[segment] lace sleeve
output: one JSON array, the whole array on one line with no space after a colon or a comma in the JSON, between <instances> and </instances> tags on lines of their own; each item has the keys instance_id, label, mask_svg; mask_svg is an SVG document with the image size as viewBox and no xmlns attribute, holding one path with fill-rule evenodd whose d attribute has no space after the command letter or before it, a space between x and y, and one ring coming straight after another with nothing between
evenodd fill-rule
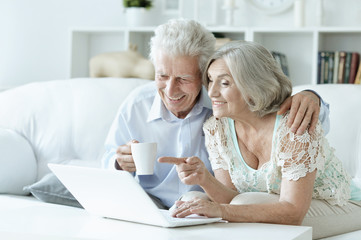
<instances>
[{"instance_id":1,"label":"lace sleeve","mask_svg":"<svg viewBox=\"0 0 361 240\"><path fill-rule=\"evenodd\" d=\"M205 143L209 156L209 160L211 164L213 170L220 169L228 170L228 164L222 157L222 155L219 148L222 147L222 139L224 140L222 136L226 136L224 134L224 129L220 126L222 126L221 122L214 117L212 116L204 123L203 130L205 134Z\"/></svg>"},{"instance_id":2,"label":"lace sleeve","mask_svg":"<svg viewBox=\"0 0 361 240\"><path fill-rule=\"evenodd\" d=\"M291 180L296 181L300 178L306 176L307 173L313 172L316 168L318 169L323 168L324 164L323 158L320 156L322 155L320 146L322 137L322 127L319 121L317 124L316 129L314 134L309 134L307 130L303 135L297 135L291 132L289 126L288 128L286 124L289 115L283 118L280 124L278 131L278 139L279 143L276 151L278 160L278 166L281 167L282 177Z\"/></svg>"}]
</instances>

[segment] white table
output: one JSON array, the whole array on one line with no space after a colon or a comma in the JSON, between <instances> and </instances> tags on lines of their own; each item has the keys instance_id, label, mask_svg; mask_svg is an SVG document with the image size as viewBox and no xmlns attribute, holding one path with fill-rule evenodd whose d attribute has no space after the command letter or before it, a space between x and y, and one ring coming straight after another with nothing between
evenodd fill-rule
<instances>
[{"instance_id":1,"label":"white table","mask_svg":"<svg viewBox=\"0 0 361 240\"><path fill-rule=\"evenodd\" d=\"M165 228L121 221L103 218L91 215L83 209L76 208L52 204L41 203L33 200L33 204L21 204L16 198L9 208L1 204L0 211L0 239L90 239L139 239L144 240L148 239L167 240L189 239L206 240L214 239L221 240L232 239L273 240L287 239L304 240L308 240L312 239L312 229L309 227L291 226L271 224L239 223L217 223L197 226L176 228ZM0 204L4 203L0 197Z\"/></svg>"}]
</instances>

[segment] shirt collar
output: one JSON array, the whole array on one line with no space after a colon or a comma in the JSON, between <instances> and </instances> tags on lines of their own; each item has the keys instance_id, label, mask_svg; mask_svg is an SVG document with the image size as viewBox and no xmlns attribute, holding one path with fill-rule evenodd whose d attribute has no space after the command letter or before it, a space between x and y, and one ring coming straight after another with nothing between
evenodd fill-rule
<instances>
[{"instance_id":1,"label":"shirt collar","mask_svg":"<svg viewBox=\"0 0 361 240\"><path fill-rule=\"evenodd\" d=\"M158 92L157 92L153 101L150 111L148 115L147 122L149 122L160 118L168 122L182 120L173 115L165 106L160 97ZM208 96L207 92L204 86L202 86L199 99L191 111L186 117L186 119L192 116L196 116L202 112L203 108L211 109L212 107L211 101Z\"/></svg>"}]
</instances>

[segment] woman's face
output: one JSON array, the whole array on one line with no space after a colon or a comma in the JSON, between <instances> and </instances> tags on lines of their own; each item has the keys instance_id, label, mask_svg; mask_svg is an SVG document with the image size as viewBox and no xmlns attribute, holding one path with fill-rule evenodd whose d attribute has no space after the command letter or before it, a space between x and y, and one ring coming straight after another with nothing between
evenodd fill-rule
<instances>
[{"instance_id":1,"label":"woman's face","mask_svg":"<svg viewBox=\"0 0 361 240\"><path fill-rule=\"evenodd\" d=\"M213 114L216 118L227 117L234 119L238 116L248 110L249 112L248 107L243 98L232 76L226 63L223 59L217 59L212 63L208 69L208 75L209 81L208 94L212 102Z\"/></svg>"}]
</instances>

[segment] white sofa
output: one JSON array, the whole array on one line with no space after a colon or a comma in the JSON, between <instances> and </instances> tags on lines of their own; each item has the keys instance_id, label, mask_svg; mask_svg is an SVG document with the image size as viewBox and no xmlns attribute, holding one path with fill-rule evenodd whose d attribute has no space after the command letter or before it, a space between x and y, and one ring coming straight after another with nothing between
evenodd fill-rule
<instances>
[{"instance_id":1,"label":"white sofa","mask_svg":"<svg viewBox=\"0 0 361 240\"><path fill-rule=\"evenodd\" d=\"M50 235L56 239L68 239L70 235L76 239L79 230L68 226L79 226L72 223L85 214L83 209L56 204L51 204L40 201L28 194L31 189L22 189L39 181L50 172L46 163L67 163L96 166L100 166L100 161L103 151L103 144L109 128L119 106L129 92L136 87L149 82L151 80L106 78L100 79L83 78L79 79L59 80L33 83L5 91L0 93L0 238L21 239L25 236L35 239L48 239ZM361 185L361 85L312 85L295 87L294 92L307 88L316 90L330 105L331 130L328 136L331 143L336 149L336 153L343 161L346 167L357 182ZM326 239L361 239L361 230L328 238ZM50 215L50 208L60 214L59 218ZM67 225L58 219L62 217L70 220ZM60 235L64 231L68 235ZM46 226L41 225L47 222Z\"/></svg>"}]
</instances>

